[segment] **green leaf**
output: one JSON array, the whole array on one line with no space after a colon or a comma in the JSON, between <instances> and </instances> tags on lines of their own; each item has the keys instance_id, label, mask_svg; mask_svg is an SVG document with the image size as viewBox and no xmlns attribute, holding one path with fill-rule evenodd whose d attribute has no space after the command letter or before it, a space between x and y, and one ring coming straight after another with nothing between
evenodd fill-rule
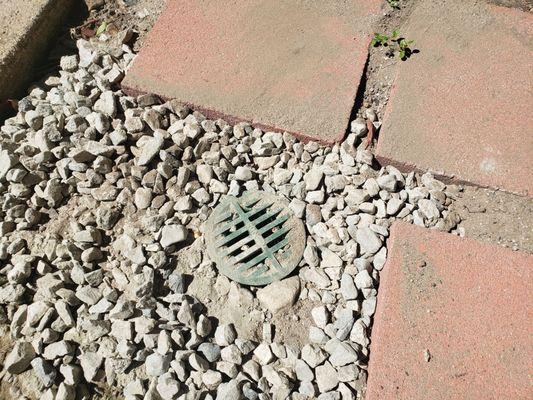
<instances>
[{"instance_id":1,"label":"green leaf","mask_svg":"<svg viewBox=\"0 0 533 400\"><path fill-rule=\"evenodd\" d=\"M105 32L107 28L107 23L104 21L98 28L95 34L97 36L98 36Z\"/></svg>"},{"instance_id":2,"label":"green leaf","mask_svg":"<svg viewBox=\"0 0 533 400\"><path fill-rule=\"evenodd\" d=\"M392 39L396 39L398 36L399 32L397 29L393 31L392 34Z\"/></svg>"}]
</instances>

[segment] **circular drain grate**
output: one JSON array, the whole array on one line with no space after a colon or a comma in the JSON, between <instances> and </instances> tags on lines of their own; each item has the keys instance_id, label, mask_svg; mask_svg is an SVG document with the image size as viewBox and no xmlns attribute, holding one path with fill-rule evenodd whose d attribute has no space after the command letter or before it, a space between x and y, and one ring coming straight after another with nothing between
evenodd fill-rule
<instances>
[{"instance_id":1,"label":"circular drain grate","mask_svg":"<svg viewBox=\"0 0 533 400\"><path fill-rule=\"evenodd\" d=\"M277 196L263 191L244 192L241 197L225 196L221 202L213 211L206 223L205 237L208 254L216 264L219 271L231 279L240 283L248 285L264 285L280 279L292 272L301 259L305 245L305 232L303 224L292 212L285 201Z\"/></svg>"}]
</instances>

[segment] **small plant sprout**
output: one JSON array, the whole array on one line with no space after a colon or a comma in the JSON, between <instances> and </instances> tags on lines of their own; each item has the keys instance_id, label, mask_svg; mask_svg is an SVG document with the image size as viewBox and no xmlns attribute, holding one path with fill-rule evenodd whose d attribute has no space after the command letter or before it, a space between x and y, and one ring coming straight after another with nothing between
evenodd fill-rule
<instances>
[{"instance_id":1,"label":"small plant sprout","mask_svg":"<svg viewBox=\"0 0 533 400\"><path fill-rule=\"evenodd\" d=\"M387 0L388 5L394 9L400 9L399 2L399 0Z\"/></svg>"},{"instance_id":2,"label":"small plant sprout","mask_svg":"<svg viewBox=\"0 0 533 400\"><path fill-rule=\"evenodd\" d=\"M106 32L107 28L107 23L104 21L98 28L96 31L95 35L98 36L99 36L105 32Z\"/></svg>"},{"instance_id":3,"label":"small plant sprout","mask_svg":"<svg viewBox=\"0 0 533 400\"><path fill-rule=\"evenodd\" d=\"M388 46L389 37L383 34L377 33L375 33L371 43L373 47Z\"/></svg>"},{"instance_id":4,"label":"small plant sprout","mask_svg":"<svg viewBox=\"0 0 533 400\"><path fill-rule=\"evenodd\" d=\"M397 50L400 59L404 61L412 55L417 50L413 50L409 47L415 42L412 40L408 40L400 35L399 31L397 29L392 32L390 37L386 35L379 33L375 33L371 43L375 47L390 47L388 52L392 57Z\"/></svg>"}]
</instances>

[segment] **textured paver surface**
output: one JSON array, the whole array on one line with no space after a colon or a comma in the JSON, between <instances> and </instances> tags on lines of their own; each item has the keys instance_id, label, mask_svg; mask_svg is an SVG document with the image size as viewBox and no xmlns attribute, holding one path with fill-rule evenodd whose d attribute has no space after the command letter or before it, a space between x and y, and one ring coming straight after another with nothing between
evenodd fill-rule
<instances>
[{"instance_id":1,"label":"textured paver surface","mask_svg":"<svg viewBox=\"0 0 533 400\"><path fill-rule=\"evenodd\" d=\"M171 0L156 23L123 83L124 87L131 92L152 92L167 98L175 98L200 110L209 116L223 116L231 122L242 120L249 121L266 129L285 130L302 137L309 137L325 142L339 141L345 134L359 83L366 62L369 42L372 31L370 24L380 10L382 0L367 0L315 2L304 0L269 1L265 0L207 0L179 1Z\"/></svg>"},{"instance_id":2,"label":"textured paver surface","mask_svg":"<svg viewBox=\"0 0 533 400\"><path fill-rule=\"evenodd\" d=\"M521 194L533 195L533 181L531 174L533 155L533 61L533 14L515 9L506 8L473 1L454 0L445 2L422 1L414 10L403 34L409 39L413 39L420 52L400 65L386 112L377 148L378 159L384 163L392 163L404 168L429 169L453 178L483 186L494 187Z\"/></svg>"},{"instance_id":3,"label":"textured paver surface","mask_svg":"<svg viewBox=\"0 0 533 400\"><path fill-rule=\"evenodd\" d=\"M30 1L10 0L0 0L0 52L0 115L6 106L5 101L19 96L32 77L31 70L39 63L45 52L55 41L54 36L74 2L70 0L34 0Z\"/></svg>"},{"instance_id":4,"label":"textured paver surface","mask_svg":"<svg viewBox=\"0 0 533 400\"><path fill-rule=\"evenodd\" d=\"M391 229L389 255L381 276L370 354L368 389L366 400L389 400L530 399L533 395L531 377L533 366L532 320L533 316L532 281L533 256L436 231L421 228L397 221ZM424 356L427 349L430 356L429 363Z\"/></svg>"}]
</instances>

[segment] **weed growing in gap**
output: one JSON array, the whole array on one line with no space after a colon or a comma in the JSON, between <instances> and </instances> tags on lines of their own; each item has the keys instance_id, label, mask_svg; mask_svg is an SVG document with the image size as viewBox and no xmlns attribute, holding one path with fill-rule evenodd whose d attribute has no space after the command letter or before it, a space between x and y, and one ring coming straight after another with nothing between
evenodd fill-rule
<instances>
[{"instance_id":1,"label":"weed growing in gap","mask_svg":"<svg viewBox=\"0 0 533 400\"><path fill-rule=\"evenodd\" d=\"M394 9L400 9L399 2L399 0L387 0L388 5Z\"/></svg>"},{"instance_id":2,"label":"weed growing in gap","mask_svg":"<svg viewBox=\"0 0 533 400\"><path fill-rule=\"evenodd\" d=\"M371 43L375 47L389 47L392 56L397 51L400 59L404 61L412 55L416 50L411 49L410 45L411 45L415 42L412 40L408 40L405 38L400 36L399 32L396 28L392 33L390 37L384 34L379 33L375 33Z\"/></svg>"}]
</instances>

